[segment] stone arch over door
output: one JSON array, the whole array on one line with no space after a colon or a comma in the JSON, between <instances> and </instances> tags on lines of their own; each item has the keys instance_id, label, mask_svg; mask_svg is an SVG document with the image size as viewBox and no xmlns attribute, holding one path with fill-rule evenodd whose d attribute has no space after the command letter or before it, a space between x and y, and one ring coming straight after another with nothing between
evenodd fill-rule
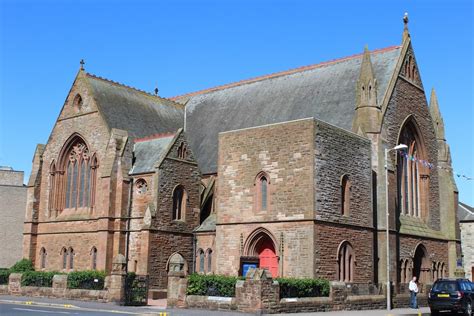
<instances>
[{"instance_id":1,"label":"stone arch over door","mask_svg":"<svg viewBox=\"0 0 474 316\"><path fill-rule=\"evenodd\" d=\"M259 266L261 268L265 268L269 270L273 277L279 276L279 267L278 244L272 234L267 230L263 228L259 228L249 235L245 244L244 249L244 256L258 258Z\"/></svg>"},{"instance_id":2,"label":"stone arch over door","mask_svg":"<svg viewBox=\"0 0 474 316\"><path fill-rule=\"evenodd\" d=\"M413 276L416 276L420 283L429 283L431 280L431 263L429 259L428 253L425 247L421 242L414 248L413 263Z\"/></svg>"}]
</instances>

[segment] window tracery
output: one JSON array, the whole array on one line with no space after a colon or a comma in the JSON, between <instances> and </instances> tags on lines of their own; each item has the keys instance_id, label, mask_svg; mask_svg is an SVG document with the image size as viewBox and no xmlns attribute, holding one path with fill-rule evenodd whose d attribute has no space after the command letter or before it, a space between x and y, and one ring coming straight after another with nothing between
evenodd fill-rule
<instances>
[{"instance_id":1,"label":"window tracery","mask_svg":"<svg viewBox=\"0 0 474 316\"><path fill-rule=\"evenodd\" d=\"M84 141L79 137L75 137L65 148L59 160L60 162L57 166L54 160L50 167L50 176L49 207L50 215L56 215L64 209L93 208L95 204L95 192L98 163L96 155L92 155Z\"/></svg>"},{"instance_id":2,"label":"window tracery","mask_svg":"<svg viewBox=\"0 0 474 316\"><path fill-rule=\"evenodd\" d=\"M136 190L137 194L142 195L146 193L148 189L148 187L147 182L143 179L138 179L136 182L135 187L136 185Z\"/></svg>"},{"instance_id":3,"label":"window tracery","mask_svg":"<svg viewBox=\"0 0 474 316\"><path fill-rule=\"evenodd\" d=\"M403 215L425 218L428 212L429 171L429 169L418 161L422 160L426 160L425 151L421 137L418 133L414 122L409 121L402 130L399 143L408 145L408 151L399 155L397 168L399 184L400 213Z\"/></svg>"}]
</instances>

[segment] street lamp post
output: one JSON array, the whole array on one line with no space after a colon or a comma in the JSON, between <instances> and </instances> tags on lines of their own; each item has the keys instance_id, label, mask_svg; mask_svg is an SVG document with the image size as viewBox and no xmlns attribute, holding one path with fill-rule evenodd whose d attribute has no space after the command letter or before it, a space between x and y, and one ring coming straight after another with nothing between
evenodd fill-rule
<instances>
[{"instance_id":1,"label":"street lamp post","mask_svg":"<svg viewBox=\"0 0 474 316\"><path fill-rule=\"evenodd\" d=\"M408 146L403 144L401 144L389 149L385 149L385 177L386 199L386 262L386 266L387 272L386 270L387 276L386 274L387 282L387 310L391 310L391 293L390 270L390 257L389 234L389 203L388 180L388 153L391 151L407 150Z\"/></svg>"}]
</instances>

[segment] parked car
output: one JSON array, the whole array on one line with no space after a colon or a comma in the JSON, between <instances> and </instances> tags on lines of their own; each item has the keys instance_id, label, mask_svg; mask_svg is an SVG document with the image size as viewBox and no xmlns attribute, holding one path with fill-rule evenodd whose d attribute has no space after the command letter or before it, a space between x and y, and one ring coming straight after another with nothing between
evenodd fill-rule
<instances>
[{"instance_id":1,"label":"parked car","mask_svg":"<svg viewBox=\"0 0 474 316\"><path fill-rule=\"evenodd\" d=\"M474 284L466 279L438 279L433 285L429 294L428 302L432 316L438 316L440 311L462 312L466 316L473 316L474 296Z\"/></svg>"}]
</instances>

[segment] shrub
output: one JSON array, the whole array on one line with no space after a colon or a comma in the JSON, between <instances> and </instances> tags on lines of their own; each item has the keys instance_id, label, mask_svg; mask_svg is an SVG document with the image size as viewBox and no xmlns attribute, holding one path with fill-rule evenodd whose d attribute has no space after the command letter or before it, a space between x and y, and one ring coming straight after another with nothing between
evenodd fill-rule
<instances>
[{"instance_id":1,"label":"shrub","mask_svg":"<svg viewBox=\"0 0 474 316\"><path fill-rule=\"evenodd\" d=\"M35 271L34 266L31 260L27 259L21 259L21 260L17 262L10 268L10 272L13 273L19 273L31 271Z\"/></svg>"},{"instance_id":2,"label":"shrub","mask_svg":"<svg viewBox=\"0 0 474 316\"><path fill-rule=\"evenodd\" d=\"M330 286L329 281L322 279L307 279L285 278L276 278L280 285L280 298L299 297L325 297L329 296Z\"/></svg>"},{"instance_id":3,"label":"shrub","mask_svg":"<svg viewBox=\"0 0 474 316\"><path fill-rule=\"evenodd\" d=\"M26 271L28 272L23 272L21 281L21 285L24 286L50 287L52 287L52 280L54 275L57 274L61 274L57 272L32 271Z\"/></svg>"},{"instance_id":4,"label":"shrub","mask_svg":"<svg viewBox=\"0 0 474 316\"><path fill-rule=\"evenodd\" d=\"M233 277L217 275L199 275L201 274L190 274L188 282L187 295L219 296L228 297L235 297L235 285L238 279L237 277Z\"/></svg>"},{"instance_id":5,"label":"shrub","mask_svg":"<svg viewBox=\"0 0 474 316\"><path fill-rule=\"evenodd\" d=\"M99 290L103 290L105 277L106 276L105 272L92 270L93 271L78 271L72 272L68 274L67 283L67 287L71 289L84 289Z\"/></svg>"},{"instance_id":6,"label":"shrub","mask_svg":"<svg viewBox=\"0 0 474 316\"><path fill-rule=\"evenodd\" d=\"M10 272L8 269L0 269L0 284L8 284Z\"/></svg>"}]
</instances>

